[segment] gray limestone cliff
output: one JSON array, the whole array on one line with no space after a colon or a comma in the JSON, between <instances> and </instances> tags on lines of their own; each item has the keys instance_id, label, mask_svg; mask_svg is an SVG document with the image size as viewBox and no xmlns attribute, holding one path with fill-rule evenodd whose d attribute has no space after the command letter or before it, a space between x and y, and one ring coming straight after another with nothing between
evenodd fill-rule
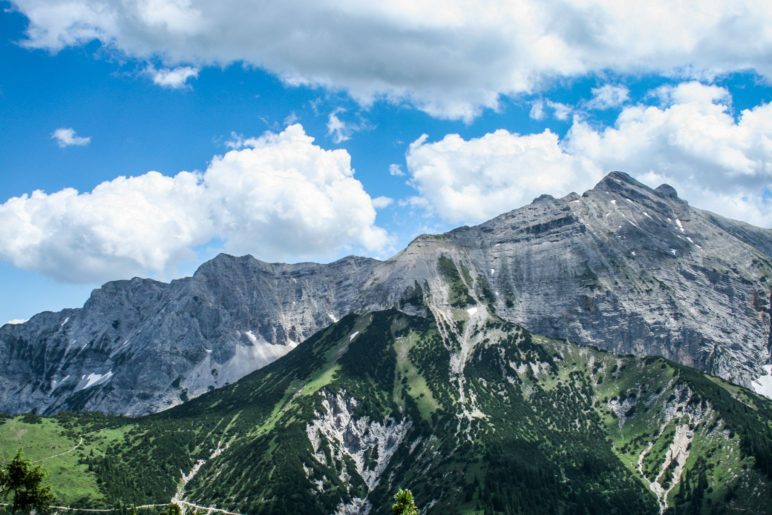
<instances>
[{"instance_id":1,"label":"gray limestone cliff","mask_svg":"<svg viewBox=\"0 0 772 515\"><path fill-rule=\"evenodd\" d=\"M424 305L447 304L485 303L505 318L533 332L622 353L661 355L749 387L763 373L772 349L772 232L691 207L667 184L651 190L625 174L613 171L592 190L558 199L543 195L530 204L474 227L462 227L446 234L420 237L388 261L351 257L328 264L268 264L251 257L221 255L202 265L192 277L165 283L144 279L110 282L94 292L83 308L39 314L26 323L0 327L0 411L51 413L67 410L91 410L132 415L158 411L236 380L285 354L299 342L348 313L395 307L420 314ZM454 264L455 275L442 268Z\"/></svg>"}]
</instances>

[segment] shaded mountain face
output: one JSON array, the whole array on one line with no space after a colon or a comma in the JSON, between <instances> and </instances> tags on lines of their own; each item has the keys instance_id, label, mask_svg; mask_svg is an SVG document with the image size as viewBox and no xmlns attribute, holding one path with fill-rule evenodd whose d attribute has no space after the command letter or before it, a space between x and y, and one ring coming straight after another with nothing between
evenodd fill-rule
<instances>
[{"instance_id":1,"label":"shaded mountain face","mask_svg":"<svg viewBox=\"0 0 772 515\"><path fill-rule=\"evenodd\" d=\"M613 172L589 192L557 199L543 195L529 205L474 227L463 227L442 235L417 237L403 252L386 261L350 257L331 264L268 264L250 257L219 256L201 266L194 276L167 284L139 279L109 283L95 291L82 309L40 314L24 324L0 327L0 411L52 413L64 410L95 410L109 413L140 414L161 410L234 381L282 356L310 335L347 314L395 307L409 314L426 315L448 307L485 305L503 319L544 335L627 354L663 356L746 386L765 384L763 365L771 362L772 232L689 207L669 185L650 189L623 173Z\"/></svg>"},{"instance_id":2,"label":"shaded mountain face","mask_svg":"<svg viewBox=\"0 0 772 515\"><path fill-rule=\"evenodd\" d=\"M156 415L131 419L80 413L45 420L27 416L0 420L0 455L21 446L32 450L52 472L49 477L59 504L95 508L126 504L165 504L172 500L186 507L216 507L228 513L390 514L391 498L399 487L409 487L426 513L684 513L769 513L772 494L772 402L747 390L661 358L622 357L588 347L536 336L493 315L486 305L463 308L436 306L428 316L409 316L395 310L348 316L313 336L284 357L233 384ZM32 445L42 440L57 442L57 447ZM57 466L57 460L69 460L72 466Z\"/></svg>"}]
</instances>

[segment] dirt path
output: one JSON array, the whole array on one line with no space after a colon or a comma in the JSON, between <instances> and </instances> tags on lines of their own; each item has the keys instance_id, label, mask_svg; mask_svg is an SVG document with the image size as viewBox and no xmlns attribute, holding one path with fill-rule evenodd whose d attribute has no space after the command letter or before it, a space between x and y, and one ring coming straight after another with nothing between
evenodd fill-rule
<instances>
[{"instance_id":1,"label":"dirt path","mask_svg":"<svg viewBox=\"0 0 772 515\"><path fill-rule=\"evenodd\" d=\"M220 443L207 460L202 459L196 462L190 471L186 474L182 473L181 483L177 492L169 503L155 504L148 504L133 506L137 509L145 509L166 507L170 504L175 504L179 506L184 514L190 510L194 512L202 511L208 514L241 515L241 514L218 508L209 506L203 506L184 500L185 492L185 487L190 480L195 476L203 465L210 459L217 458L225 449ZM66 506L52 505L50 507L55 513L77 511L91 513L115 513L117 510L113 508L79 508ZM84 442L84 437L80 436L79 441L70 449L36 460L31 463L41 463L60 456L72 453L82 446ZM0 503L0 506L12 506L8 503Z\"/></svg>"},{"instance_id":2,"label":"dirt path","mask_svg":"<svg viewBox=\"0 0 772 515\"><path fill-rule=\"evenodd\" d=\"M187 474L183 472L177 492L170 502L181 507L183 514L187 512L187 507L196 510L204 510L207 514L216 513L220 513L228 515L242 515L237 513L222 509L213 507L199 505L185 500L185 489L188 483L194 478L201 468L204 465L210 460L218 457L227 447L227 445L224 446L221 440L215 449L207 459L199 459Z\"/></svg>"},{"instance_id":3,"label":"dirt path","mask_svg":"<svg viewBox=\"0 0 772 515\"><path fill-rule=\"evenodd\" d=\"M221 509L198 505L185 501L178 500L173 502L181 507L184 513L186 508L206 512L207 514L220 513L227 515L241 515L241 514ZM52 505L50 507L54 513L58 513L62 511L72 511L92 513L113 513L119 510L112 508L80 508L64 506ZM164 503L160 504L148 504L132 506L136 509L140 509L161 508L169 506L169 503ZM0 503L0 506L12 506L8 503Z\"/></svg>"},{"instance_id":4,"label":"dirt path","mask_svg":"<svg viewBox=\"0 0 772 515\"><path fill-rule=\"evenodd\" d=\"M64 506L51 505L49 507L56 513L63 511L75 511L93 513L112 513L118 511L113 508L79 508ZM134 507L138 509L144 509L169 506L167 504L147 504ZM0 506L11 506L11 503L0 503Z\"/></svg>"},{"instance_id":5,"label":"dirt path","mask_svg":"<svg viewBox=\"0 0 772 515\"><path fill-rule=\"evenodd\" d=\"M59 511L75 511L93 513L110 513L118 511L112 508L99 509L93 508L77 508L62 506L49 506L53 509ZM168 505L166 504L148 504L150 505L135 506L135 508L140 509L144 509L158 507L163 507Z\"/></svg>"},{"instance_id":6,"label":"dirt path","mask_svg":"<svg viewBox=\"0 0 772 515\"><path fill-rule=\"evenodd\" d=\"M185 513L185 508L191 508L195 510L203 510L208 514L217 513L221 513L227 515L242 515L235 512L231 512L226 510L217 508L198 505L187 501L178 500L174 500L173 503L180 505L183 509L183 513Z\"/></svg>"},{"instance_id":7,"label":"dirt path","mask_svg":"<svg viewBox=\"0 0 772 515\"><path fill-rule=\"evenodd\" d=\"M39 463L67 454L72 453L82 445L84 440L83 436L80 436L79 442L71 448L65 451L43 458L37 460L33 460L32 463Z\"/></svg>"}]
</instances>

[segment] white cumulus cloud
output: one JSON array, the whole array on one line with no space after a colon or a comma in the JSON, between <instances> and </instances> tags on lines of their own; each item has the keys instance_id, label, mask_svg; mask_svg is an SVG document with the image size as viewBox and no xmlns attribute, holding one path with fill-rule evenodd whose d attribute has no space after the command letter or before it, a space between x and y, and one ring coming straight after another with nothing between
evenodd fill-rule
<instances>
[{"instance_id":1,"label":"white cumulus cloud","mask_svg":"<svg viewBox=\"0 0 772 515\"><path fill-rule=\"evenodd\" d=\"M135 177L121 177L102 183L88 193L68 188L51 194L40 191L9 199L0 206L0 257L18 267L38 271L65 281L90 282L148 273L163 274L181 260L191 257L196 248L217 239L226 251L238 254L251 253L263 259L286 259L335 257L342 249L358 248L373 251L383 248L388 239L386 232L375 224L376 206L355 176L346 150L326 150L316 145L300 125L291 125L283 131L241 141L239 147L215 158L203 173L180 172L173 177L151 172Z\"/></svg>"},{"instance_id":2,"label":"white cumulus cloud","mask_svg":"<svg viewBox=\"0 0 772 515\"><path fill-rule=\"evenodd\" d=\"M543 120L546 115L544 107L544 100L537 100L531 104L531 108L529 112L529 117L535 120Z\"/></svg>"},{"instance_id":3,"label":"white cumulus cloud","mask_svg":"<svg viewBox=\"0 0 772 515\"><path fill-rule=\"evenodd\" d=\"M586 105L587 108L592 109L604 110L622 106L629 98L629 91L627 87L615 85L607 84L597 88L592 88L593 97Z\"/></svg>"},{"instance_id":4,"label":"white cumulus cloud","mask_svg":"<svg viewBox=\"0 0 772 515\"><path fill-rule=\"evenodd\" d=\"M350 140L354 133L366 130L372 129L370 122L360 116L356 116L354 120L347 120L342 117L346 113L346 109L338 107L329 113L326 126L327 130L327 135L331 138L334 143L339 144L344 142Z\"/></svg>"},{"instance_id":5,"label":"white cumulus cloud","mask_svg":"<svg viewBox=\"0 0 772 515\"><path fill-rule=\"evenodd\" d=\"M624 170L652 187L667 182L695 206L765 227L772 227L772 104L767 103L742 111L736 119L730 111L731 97L725 89L690 81L656 93L666 102L658 106L635 105L623 108L613 127L598 129L577 118L563 141L550 131L525 135L499 130L474 139L465 140L457 135L449 135L433 143L422 137L410 146L406 157L411 184L418 190L420 199L439 217L452 223L476 223L523 205L540 194L564 195L572 191L581 192L591 187L610 170Z\"/></svg>"},{"instance_id":6,"label":"white cumulus cloud","mask_svg":"<svg viewBox=\"0 0 772 515\"><path fill-rule=\"evenodd\" d=\"M428 142L424 136L411 144L406 157L411 181L434 212L443 219L453 223L476 223L521 206L543 193L564 194L603 176L599 171L588 172L576 159L562 149L557 135L549 130L536 134L522 135L501 129L475 139L465 140L458 135L449 135L436 142Z\"/></svg>"},{"instance_id":7,"label":"white cumulus cloud","mask_svg":"<svg viewBox=\"0 0 772 515\"><path fill-rule=\"evenodd\" d=\"M400 177L406 176L400 165L395 163L391 163L393 164L390 164L388 169L391 176Z\"/></svg>"},{"instance_id":8,"label":"white cumulus cloud","mask_svg":"<svg viewBox=\"0 0 772 515\"><path fill-rule=\"evenodd\" d=\"M380 99L413 105L433 115L448 118L472 119L484 108L497 108L501 96L532 92L551 79L611 70L617 73L660 73L701 78L738 70L754 70L769 80L772 76L772 4L766 0L707 0L699 3L658 0L637 3L596 0L568 0L556 3L533 0L450 0L359 2L345 0L310 2L295 0L252 2L245 0L122 0L12 0L15 7L29 18L26 46L55 50L99 40L106 46L140 60L159 61L170 67L220 65L241 62L270 71L289 84L305 84L347 91L363 105Z\"/></svg>"},{"instance_id":9,"label":"white cumulus cloud","mask_svg":"<svg viewBox=\"0 0 772 515\"><path fill-rule=\"evenodd\" d=\"M351 129L352 128L337 115L343 111L339 109L333 111L328 115L327 128L327 133L332 139L334 143L339 144L350 139Z\"/></svg>"},{"instance_id":10,"label":"white cumulus cloud","mask_svg":"<svg viewBox=\"0 0 772 515\"><path fill-rule=\"evenodd\" d=\"M58 128L51 133L51 138L55 140L57 144L60 148L65 148L71 146L86 146L90 144L92 138L88 137L78 136L75 130L71 128Z\"/></svg>"},{"instance_id":11,"label":"white cumulus cloud","mask_svg":"<svg viewBox=\"0 0 772 515\"><path fill-rule=\"evenodd\" d=\"M719 86L705 84L695 81L681 83L676 85L668 85L662 86L652 91L648 96L658 99L661 103L665 105L693 103L708 105L714 103L727 105L731 105L731 96L727 89Z\"/></svg>"},{"instance_id":12,"label":"white cumulus cloud","mask_svg":"<svg viewBox=\"0 0 772 515\"><path fill-rule=\"evenodd\" d=\"M573 111L572 107L566 104L546 99L540 99L532 103L529 114L530 118L537 120L542 120L550 113L555 118L562 121L566 121L571 115Z\"/></svg>"},{"instance_id":13,"label":"white cumulus cloud","mask_svg":"<svg viewBox=\"0 0 772 515\"><path fill-rule=\"evenodd\" d=\"M145 271L161 272L171 263L188 255L192 246L204 243L212 232L207 217L198 213L207 211L205 194L196 175L184 172L170 178L155 171L136 177L122 177L100 184L90 192L80 193L71 188L49 194L39 191L13 198L0 205L0 222L6 228L0 236L0 257L21 268L36 270L59 279L78 282L124 277Z\"/></svg>"},{"instance_id":14,"label":"white cumulus cloud","mask_svg":"<svg viewBox=\"0 0 772 515\"><path fill-rule=\"evenodd\" d=\"M295 124L278 134L269 133L261 137L245 140L243 149L234 150L214 159L202 178L212 206L212 218L219 236L225 240L225 249L235 253L253 253L261 258L284 259L332 254L343 247L359 246L369 251L377 250L387 243L387 236L384 230L375 225L376 214L372 199L354 176L349 153L345 149L327 150L313 144L313 138L305 134L301 125Z\"/></svg>"},{"instance_id":15,"label":"white cumulus cloud","mask_svg":"<svg viewBox=\"0 0 772 515\"><path fill-rule=\"evenodd\" d=\"M393 204L394 200L392 198L384 196L380 196L373 199L373 206L377 209L382 209L388 207Z\"/></svg>"},{"instance_id":16,"label":"white cumulus cloud","mask_svg":"<svg viewBox=\"0 0 772 515\"><path fill-rule=\"evenodd\" d=\"M162 68L158 69L151 65L146 68L146 72L150 77L154 84L167 89L181 89L188 86L187 80L198 77L199 69L188 66L183 66L172 68Z\"/></svg>"}]
</instances>

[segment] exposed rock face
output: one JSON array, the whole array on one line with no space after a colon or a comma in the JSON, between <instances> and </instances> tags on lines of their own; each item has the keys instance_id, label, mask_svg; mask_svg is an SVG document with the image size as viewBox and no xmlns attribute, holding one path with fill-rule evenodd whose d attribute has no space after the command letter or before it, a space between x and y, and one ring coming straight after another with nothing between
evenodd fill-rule
<instances>
[{"instance_id":1,"label":"exposed rock face","mask_svg":"<svg viewBox=\"0 0 772 515\"><path fill-rule=\"evenodd\" d=\"M764 373L762 365L771 362L772 232L689 207L669 185L652 190L623 173L613 172L587 193L556 199L543 195L529 205L474 227L462 227L444 235L418 237L404 251L387 261L351 257L329 264L268 264L250 257L219 256L203 265L193 276L166 284L142 279L112 282L95 291L82 309L39 314L26 323L0 327L0 411L49 413L76 408L134 415L157 411L237 379L288 352L297 343L346 314L394 307L419 312L421 296L431 305L448 304L453 286L437 264L441 255L451 259L460 271L458 278L473 300L490 304L497 314L534 332L623 353L662 355L747 386Z\"/></svg>"},{"instance_id":2,"label":"exposed rock face","mask_svg":"<svg viewBox=\"0 0 772 515\"><path fill-rule=\"evenodd\" d=\"M376 261L362 258L348 258L329 265L308 264L278 265L263 263L249 256L240 258L223 255L201 266L194 276L166 284L144 279L111 282L94 291L82 309L39 314L23 325L7 325L0 328L0 411L49 413L67 410L92 410L133 415L158 411L236 380L282 356L303 339L347 313L360 284L360 271L369 270Z\"/></svg>"},{"instance_id":3,"label":"exposed rock face","mask_svg":"<svg viewBox=\"0 0 772 515\"><path fill-rule=\"evenodd\" d=\"M497 312L506 319L520 322L531 331L602 347L619 353L658 354L743 384L761 373L761 365L769 361L770 295L772 288L772 231L755 228L689 207L669 186L651 190L620 173L613 173L580 198L571 195L563 199L536 203L499 217L476 228L458 230L456 237L472 264L487 263L478 273L488 273L488 280L498 292Z\"/></svg>"},{"instance_id":4,"label":"exposed rock face","mask_svg":"<svg viewBox=\"0 0 772 515\"><path fill-rule=\"evenodd\" d=\"M331 459L336 462L336 469L341 471L340 479L344 484L349 480L344 458L350 459L354 464L357 473L367 486L368 491L372 491L377 485L382 474L394 453L402 442L409 428L409 423L388 418L384 422L372 421L367 417L356 419L353 414L357 404L357 400L343 392L335 396L328 394L322 403L323 413L317 413L316 418L307 426L306 431L314 453L314 459L325 465L331 465L322 447L322 440L331 451Z\"/></svg>"}]
</instances>

